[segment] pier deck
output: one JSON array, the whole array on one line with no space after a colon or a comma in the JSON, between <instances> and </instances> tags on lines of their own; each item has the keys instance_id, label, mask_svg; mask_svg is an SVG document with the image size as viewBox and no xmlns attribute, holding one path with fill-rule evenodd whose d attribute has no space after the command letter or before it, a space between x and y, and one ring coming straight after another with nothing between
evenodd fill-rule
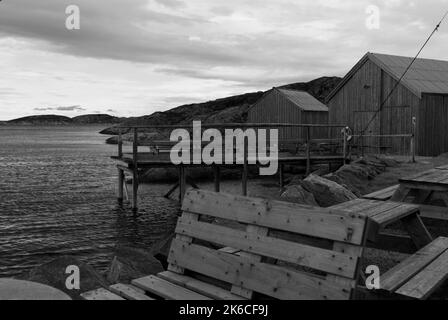
<instances>
[{"instance_id":1,"label":"pier deck","mask_svg":"<svg viewBox=\"0 0 448 320\"><path fill-rule=\"evenodd\" d=\"M134 210L137 210L137 195L139 184L139 174L153 168L177 168L179 172L179 183L167 194L171 194L179 187L180 201L182 201L186 190L187 182L194 186L196 185L187 177L187 169L201 167L212 167L214 174L214 191L220 192L220 169L225 168L241 169L242 195L247 196L248 167L267 167L266 162L275 160L268 157L264 158L248 152L247 138L244 142L244 154L239 154L233 149L227 150L223 148L223 153L234 152L234 160L231 165L224 159L217 164L209 165L203 162L176 165L171 161L170 151L174 143L167 141L154 141L144 145L139 141L138 130L142 128L148 129L148 127L118 127L128 133L130 129L133 134L132 145L132 152L123 152L123 138L120 132L118 142L118 155L110 157L118 162L118 200L123 201L125 177L125 172L131 173L133 182L132 203ZM327 164L331 166L340 166L347 162L348 158L346 126L326 125L280 124L224 124L216 125L203 126L204 129L208 127L229 128L283 128L298 127L302 128L307 132L305 140L287 141L288 144L293 144L293 151L284 152L279 146L278 158L274 159L278 162L278 174L281 188L284 184L283 170L286 165L304 166L307 174L311 173L312 165ZM334 139L312 139L311 128L343 128L341 136ZM173 126L154 126L149 128L173 129ZM278 143L281 147L283 141ZM147 150L151 152L142 152Z\"/></svg>"}]
</instances>

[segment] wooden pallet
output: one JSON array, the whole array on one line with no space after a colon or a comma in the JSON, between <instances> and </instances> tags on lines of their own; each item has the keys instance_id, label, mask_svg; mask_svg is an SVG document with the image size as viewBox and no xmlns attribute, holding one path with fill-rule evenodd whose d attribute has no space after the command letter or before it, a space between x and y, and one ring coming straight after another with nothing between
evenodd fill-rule
<instances>
[{"instance_id":1,"label":"wooden pallet","mask_svg":"<svg viewBox=\"0 0 448 320\"><path fill-rule=\"evenodd\" d=\"M176 237L173 241L170 250L168 271L132 281L132 285L148 295L164 299L189 300L222 299L249 299L260 297L283 299L328 299L333 300L350 299L355 289L359 272L359 261L362 255L370 219L362 215L331 209L317 208L282 202L236 196L199 190L190 190L183 203L183 214L177 223ZM216 219L224 219L236 222L242 227L232 228L236 224L220 225L209 222ZM115 291L118 296L130 295L128 289L121 287L121 291ZM134 291L132 297L138 297Z\"/></svg>"}]
</instances>

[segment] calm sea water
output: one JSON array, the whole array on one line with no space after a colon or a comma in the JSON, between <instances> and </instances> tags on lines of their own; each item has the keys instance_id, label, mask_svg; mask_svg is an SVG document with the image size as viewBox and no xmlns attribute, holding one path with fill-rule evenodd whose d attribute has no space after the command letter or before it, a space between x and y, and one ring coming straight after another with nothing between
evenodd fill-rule
<instances>
[{"instance_id":1,"label":"calm sea water","mask_svg":"<svg viewBox=\"0 0 448 320\"><path fill-rule=\"evenodd\" d=\"M104 144L105 136L97 134L104 127L10 127L0 126L0 277L23 275L34 267L63 255L75 255L99 270L106 270L115 245L127 245L146 249L174 227L179 209L177 203L161 196L169 189L169 185L153 185L143 187L139 215L134 215L128 205L121 209L117 204L115 194L117 174L115 164L109 157L116 153L116 147Z\"/></svg>"}]
</instances>

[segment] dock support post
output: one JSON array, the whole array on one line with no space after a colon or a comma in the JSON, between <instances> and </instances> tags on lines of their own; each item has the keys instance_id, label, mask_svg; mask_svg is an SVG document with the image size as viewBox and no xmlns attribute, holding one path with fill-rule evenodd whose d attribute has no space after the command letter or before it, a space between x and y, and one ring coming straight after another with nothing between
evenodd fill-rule
<instances>
[{"instance_id":1,"label":"dock support post","mask_svg":"<svg viewBox=\"0 0 448 320\"><path fill-rule=\"evenodd\" d=\"M244 152L243 163L242 182L242 194L243 196L247 196L247 189L248 169L248 139L249 138L245 137L244 142Z\"/></svg>"},{"instance_id":2,"label":"dock support post","mask_svg":"<svg viewBox=\"0 0 448 320\"><path fill-rule=\"evenodd\" d=\"M124 194L124 172L122 169L118 169L118 201L121 206L123 204Z\"/></svg>"},{"instance_id":3,"label":"dock support post","mask_svg":"<svg viewBox=\"0 0 448 320\"><path fill-rule=\"evenodd\" d=\"M310 127L307 127L306 130L306 174L307 176L310 175L311 171L311 160L310 156L311 150L310 152L311 146L310 131Z\"/></svg>"},{"instance_id":4,"label":"dock support post","mask_svg":"<svg viewBox=\"0 0 448 320\"><path fill-rule=\"evenodd\" d=\"M138 189L139 185L138 176L138 129L134 127L133 148L133 179L132 184L133 182L133 201L132 205L133 209L134 212L138 211Z\"/></svg>"},{"instance_id":5,"label":"dock support post","mask_svg":"<svg viewBox=\"0 0 448 320\"><path fill-rule=\"evenodd\" d=\"M284 186L284 168L283 164L279 164L279 182L280 188L283 188Z\"/></svg>"},{"instance_id":6,"label":"dock support post","mask_svg":"<svg viewBox=\"0 0 448 320\"><path fill-rule=\"evenodd\" d=\"M215 192L220 192L220 167L218 165L214 165L213 167L214 175L214 188Z\"/></svg>"},{"instance_id":7,"label":"dock support post","mask_svg":"<svg viewBox=\"0 0 448 320\"><path fill-rule=\"evenodd\" d=\"M118 157L121 159L123 155L123 144L122 133L121 129L119 129L118 142Z\"/></svg>"},{"instance_id":8,"label":"dock support post","mask_svg":"<svg viewBox=\"0 0 448 320\"><path fill-rule=\"evenodd\" d=\"M411 159L412 163L415 163L416 161L416 146L415 141L416 123L416 117L413 117L412 120L412 127L411 144L410 146L411 150Z\"/></svg>"},{"instance_id":9,"label":"dock support post","mask_svg":"<svg viewBox=\"0 0 448 320\"><path fill-rule=\"evenodd\" d=\"M344 165L347 164L347 133L348 129L346 126L343 130L343 163Z\"/></svg>"},{"instance_id":10,"label":"dock support post","mask_svg":"<svg viewBox=\"0 0 448 320\"><path fill-rule=\"evenodd\" d=\"M183 202L186 190L186 178L185 167L181 164L179 167L179 199L181 203Z\"/></svg>"}]
</instances>

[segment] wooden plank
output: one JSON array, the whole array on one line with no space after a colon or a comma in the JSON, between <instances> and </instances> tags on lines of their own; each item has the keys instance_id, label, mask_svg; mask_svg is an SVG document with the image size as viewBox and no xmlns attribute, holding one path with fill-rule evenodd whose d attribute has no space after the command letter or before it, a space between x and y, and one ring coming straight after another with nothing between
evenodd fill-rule
<instances>
[{"instance_id":1,"label":"wooden plank","mask_svg":"<svg viewBox=\"0 0 448 320\"><path fill-rule=\"evenodd\" d=\"M375 215L370 217L372 219L382 227L389 225L408 216L415 215L419 212L419 206L410 204L399 204L395 207L393 203L388 203L391 205L390 209L379 213ZM397 203L394 204L397 205Z\"/></svg>"},{"instance_id":2,"label":"wooden plank","mask_svg":"<svg viewBox=\"0 0 448 320\"><path fill-rule=\"evenodd\" d=\"M439 237L427 246L416 253L385 273L381 278L381 289L385 290L389 292L393 292L400 287L420 271L448 249L448 238Z\"/></svg>"},{"instance_id":3,"label":"wooden plank","mask_svg":"<svg viewBox=\"0 0 448 320\"><path fill-rule=\"evenodd\" d=\"M114 284L116 285L111 285L109 288L110 291L126 299L131 300L155 300L148 296L141 290L131 285L119 284Z\"/></svg>"},{"instance_id":4,"label":"wooden plank","mask_svg":"<svg viewBox=\"0 0 448 320\"><path fill-rule=\"evenodd\" d=\"M204 282L190 277L178 274L168 271L157 274L159 275L156 275L160 278L181 286L204 295L213 299L222 300L245 300L243 297L233 294L229 291L213 285Z\"/></svg>"},{"instance_id":5,"label":"wooden plank","mask_svg":"<svg viewBox=\"0 0 448 320\"><path fill-rule=\"evenodd\" d=\"M86 300L111 300L116 301L121 300L125 300L125 299L116 294L109 291L103 288L100 288L95 290L87 292L81 294L81 297Z\"/></svg>"},{"instance_id":6,"label":"wooden plank","mask_svg":"<svg viewBox=\"0 0 448 320\"><path fill-rule=\"evenodd\" d=\"M234 220L242 223L253 224L260 226L312 236L344 242L356 244L361 244L365 222L365 217L359 214L343 212L336 210L320 208L314 208L310 211L310 207L284 202L261 199L241 197L232 195L214 193L203 190L190 190L186 199L183 205L183 210L225 219Z\"/></svg>"},{"instance_id":7,"label":"wooden plank","mask_svg":"<svg viewBox=\"0 0 448 320\"><path fill-rule=\"evenodd\" d=\"M247 288L242 285L236 285L234 284L231 289L232 293L246 298L251 300L253 296L253 291ZM247 236L259 236L259 237L268 235L269 229L253 225L248 225L246 229ZM249 251L240 251L239 255L253 262L258 262L262 260L262 256L253 253Z\"/></svg>"},{"instance_id":8,"label":"wooden plank","mask_svg":"<svg viewBox=\"0 0 448 320\"><path fill-rule=\"evenodd\" d=\"M331 207L331 209L346 211L352 213L359 213L363 212L363 216L367 210L371 210L378 207L382 205L382 202L378 201L363 199L356 199L351 201L336 205Z\"/></svg>"},{"instance_id":9,"label":"wooden plank","mask_svg":"<svg viewBox=\"0 0 448 320\"><path fill-rule=\"evenodd\" d=\"M192 223L199 220L199 215L194 213L184 212L183 213L181 218L185 221ZM171 271L177 273L182 274L184 273L184 269L176 265L170 264L168 266L168 271ZM176 239L178 239L186 243L191 243L193 240L193 238L184 235L176 234ZM170 249L170 253L171 255L171 251Z\"/></svg>"},{"instance_id":10,"label":"wooden plank","mask_svg":"<svg viewBox=\"0 0 448 320\"><path fill-rule=\"evenodd\" d=\"M344 286L314 275L304 273L278 266L267 264L260 262L254 262L247 258L224 253L204 247L192 244L186 244L175 239L172 244L173 251L169 258L170 262L191 270L216 279L247 288L278 299L288 299L292 300L297 299L321 299L340 300L348 299L351 291L351 287Z\"/></svg>"},{"instance_id":11,"label":"wooden plank","mask_svg":"<svg viewBox=\"0 0 448 320\"><path fill-rule=\"evenodd\" d=\"M172 283L168 281L162 279L155 276L149 276L134 280L133 279L132 284L145 291L156 295L168 300L210 300L210 298Z\"/></svg>"},{"instance_id":12,"label":"wooden plank","mask_svg":"<svg viewBox=\"0 0 448 320\"><path fill-rule=\"evenodd\" d=\"M404 285L397 290L396 293L409 297L417 299L425 299L429 297L448 277L448 253L446 250L445 252L428 265L421 271Z\"/></svg>"},{"instance_id":13,"label":"wooden plank","mask_svg":"<svg viewBox=\"0 0 448 320\"><path fill-rule=\"evenodd\" d=\"M400 180L407 181L417 181L418 178L418 181L422 181L424 178L432 176L436 173L438 172L438 170L432 169L426 171L417 173L400 179Z\"/></svg>"},{"instance_id":14,"label":"wooden plank","mask_svg":"<svg viewBox=\"0 0 448 320\"><path fill-rule=\"evenodd\" d=\"M374 192L363 196L364 199L376 200L383 201L389 200L393 195L399 187L399 185L395 185L390 187Z\"/></svg>"},{"instance_id":15,"label":"wooden plank","mask_svg":"<svg viewBox=\"0 0 448 320\"><path fill-rule=\"evenodd\" d=\"M402 186L408 189L424 190L444 192L448 192L448 184L433 183L423 182L402 182L401 185ZM392 201L400 201L398 200L393 200L393 198L392 197Z\"/></svg>"},{"instance_id":16,"label":"wooden plank","mask_svg":"<svg viewBox=\"0 0 448 320\"><path fill-rule=\"evenodd\" d=\"M365 215L372 219L375 222L382 227L401 219L406 216L414 213L419 211L419 207L416 205L399 203L397 202L387 202L374 200L362 199L357 199L344 204L339 205L332 207L337 209L360 214Z\"/></svg>"},{"instance_id":17,"label":"wooden plank","mask_svg":"<svg viewBox=\"0 0 448 320\"><path fill-rule=\"evenodd\" d=\"M404 218L401 220L405 228L412 238L414 243L418 249L422 248L432 242L432 237L426 228L421 219L417 214L413 214Z\"/></svg>"},{"instance_id":18,"label":"wooden plank","mask_svg":"<svg viewBox=\"0 0 448 320\"><path fill-rule=\"evenodd\" d=\"M422 182L435 183L438 181L443 180L444 175L443 177L441 170L431 170L429 171L424 173L418 176L411 178L405 178L402 180L408 180L414 182Z\"/></svg>"},{"instance_id":19,"label":"wooden plank","mask_svg":"<svg viewBox=\"0 0 448 320\"><path fill-rule=\"evenodd\" d=\"M443 220L448 220L448 207L443 207L427 205L420 205L420 216L424 218L436 219Z\"/></svg>"},{"instance_id":20,"label":"wooden plank","mask_svg":"<svg viewBox=\"0 0 448 320\"><path fill-rule=\"evenodd\" d=\"M224 227L202 222L189 223L179 219L178 224L176 229L176 233L223 245L256 254L292 263L341 276L353 278L355 274L355 270L357 262L357 257L345 254L336 253L333 251L284 240L261 235L253 234Z\"/></svg>"},{"instance_id":21,"label":"wooden plank","mask_svg":"<svg viewBox=\"0 0 448 320\"><path fill-rule=\"evenodd\" d=\"M412 189L408 186L404 186L403 184L400 184L399 188L396 191L392 196L390 200L390 201L397 202L404 202L411 190Z\"/></svg>"}]
</instances>

